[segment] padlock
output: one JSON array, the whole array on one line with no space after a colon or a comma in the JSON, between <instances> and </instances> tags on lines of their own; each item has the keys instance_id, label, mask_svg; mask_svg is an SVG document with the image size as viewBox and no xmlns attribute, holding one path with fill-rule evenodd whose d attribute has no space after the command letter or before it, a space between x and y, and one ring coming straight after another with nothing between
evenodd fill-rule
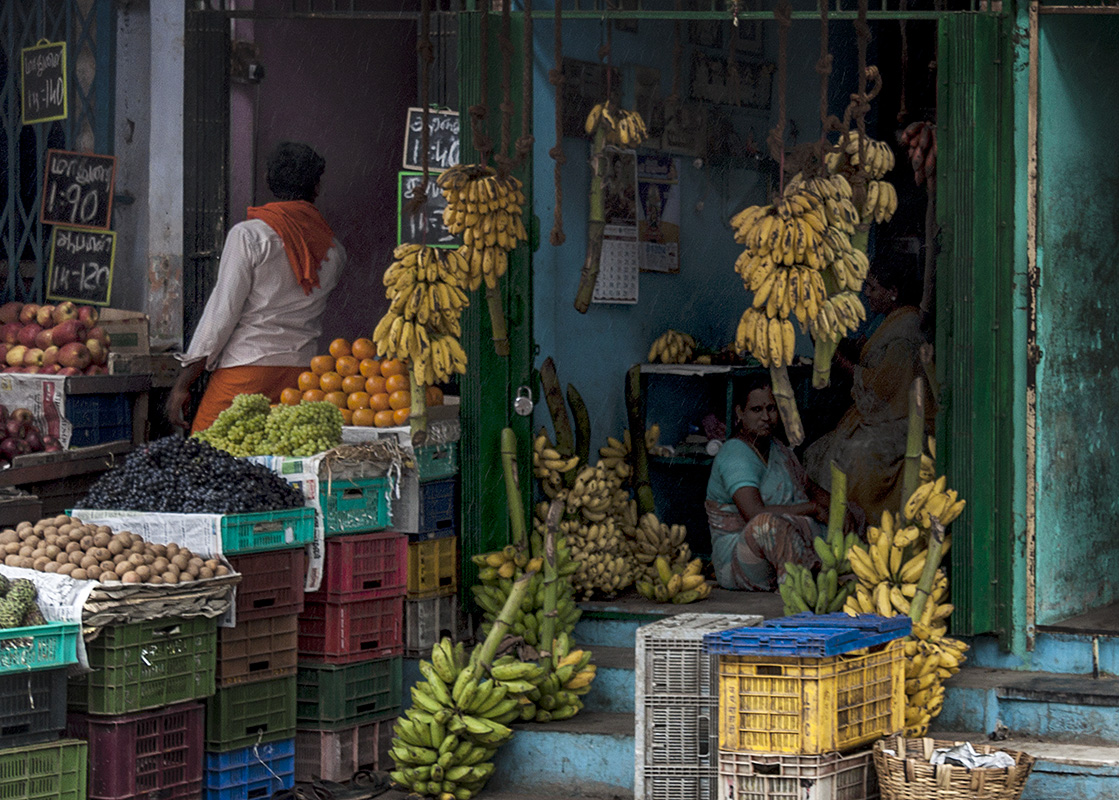
<instances>
[{"instance_id":1,"label":"padlock","mask_svg":"<svg viewBox=\"0 0 1119 800\"><path fill-rule=\"evenodd\" d=\"M533 413L534 403L531 396L531 390L526 386L520 386L517 391L517 396L514 400L514 412L521 416L528 416Z\"/></svg>"}]
</instances>

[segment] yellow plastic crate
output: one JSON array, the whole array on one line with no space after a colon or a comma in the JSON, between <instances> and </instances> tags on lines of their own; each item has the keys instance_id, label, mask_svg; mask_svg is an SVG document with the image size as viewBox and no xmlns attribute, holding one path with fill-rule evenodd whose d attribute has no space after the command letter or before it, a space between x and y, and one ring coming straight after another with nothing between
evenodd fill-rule
<instances>
[{"instance_id":1,"label":"yellow plastic crate","mask_svg":"<svg viewBox=\"0 0 1119 800\"><path fill-rule=\"evenodd\" d=\"M797 657L719 656L719 746L721 750L801 754L814 754L850 750L904 728L904 668L902 640L897 640L865 650L824 658Z\"/></svg>"},{"instance_id":2,"label":"yellow plastic crate","mask_svg":"<svg viewBox=\"0 0 1119 800\"><path fill-rule=\"evenodd\" d=\"M455 593L457 589L458 564L457 559L457 537L451 536L408 544L408 565L407 596L412 599L438 596Z\"/></svg>"}]
</instances>

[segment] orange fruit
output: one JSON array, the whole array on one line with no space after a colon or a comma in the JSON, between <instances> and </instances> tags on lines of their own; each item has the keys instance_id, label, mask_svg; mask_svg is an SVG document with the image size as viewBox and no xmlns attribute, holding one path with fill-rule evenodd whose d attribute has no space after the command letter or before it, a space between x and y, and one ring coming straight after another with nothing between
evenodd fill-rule
<instances>
[{"instance_id":1,"label":"orange fruit","mask_svg":"<svg viewBox=\"0 0 1119 800\"><path fill-rule=\"evenodd\" d=\"M374 423L375 412L369 408L362 408L360 409L355 409L350 412L352 417L352 424L355 426L368 427L372 427Z\"/></svg>"},{"instance_id":2,"label":"orange fruit","mask_svg":"<svg viewBox=\"0 0 1119 800\"><path fill-rule=\"evenodd\" d=\"M345 355L340 357L336 361L335 370L344 377L359 374L359 361L353 355Z\"/></svg>"},{"instance_id":3,"label":"orange fruit","mask_svg":"<svg viewBox=\"0 0 1119 800\"><path fill-rule=\"evenodd\" d=\"M331 392L341 390L344 378L338 373L333 371L328 371L320 376L320 388L325 392Z\"/></svg>"},{"instance_id":4,"label":"orange fruit","mask_svg":"<svg viewBox=\"0 0 1119 800\"><path fill-rule=\"evenodd\" d=\"M402 375L406 376L406 368L403 362L398 359L387 359L382 361L380 367L382 376L387 377L394 375Z\"/></svg>"},{"instance_id":5,"label":"orange fruit","mask_svg":"<svg viewBox=\"0 0 1119 800\"><path fill-rule=\"evenodd\" d=\"M335 365L335 360L333 356L327 355L317 355L312 358L310 363L311 371L320 376L327 372L332 371Z\"/></svg>"},{"instance_id":6,"label":"orange fruit","mask_svg":"<svg viewBox=\"0 0 1119 800\"><path fill-rule=\"evenodd\" d=\"M352 410L369 407L370 395L362 391L352 393L347 396L347 407Z\"/></svg>"},{"instance_id":7,"label":"orange fruit","mask_svg":"<svg viewBox=\"0 0 1119 800\"><path fill-rule=\"evenodd\" d=\"M339 410L342 415L344 425L348 426L353 424L352 419L352 412L349 408L344 408Z\"/></svg>"},{"instance_id":8,"label":"orange fruit","mask_svg":"<svg viewBox=\"0 0 1119 800\"><path fill-rule=\"evenodd\" d=\"M371 394L370 399L369 406L376 411L386 410L390 408L390 398L389 394L383 392L381 393Z\"/></svg>"},{"instance_id":9,"label":"orange fruit","mask_svg":"<svg viewBox=\"0 0 1119 800\"><path fill-rule=\"evenodd\" d=\"M411 401L410 392L403 390L398 390L390 393L389 398L389 406L393 409L399 409L409 407Z\"/></svg>"},{"instance_id":10,"label":"orange fruit","mask_svg":"<svg viewBox=\"0 0 1119 800\"><path fill-rule=\"evenodd\" d=\"M283 388L280 397L280 403L284 405L298 405L302 398L302 393L298 388Z\"/></svg>"},{"instance_id":11,"label":"orange fruit","mask_svg":"<svg viewBox=\"0 0 1119 800\"><path fill-rule=\"evenodd\" d=\"M363 358L359 363L359 371L361 375L368 378L374 376L381 377L380 366L380 360L373 358Z\"/></svg>"},{"instance_id":12,"label":"orange fruit","mask_svg":"<svg viewBox=\"0 0 1119 800\"><path fill-rule=\"evenodd\" d=\"M394 423L394 412L391 410L383 410L375 412L374 416L374 425L377 427L391 427Z\"/></svg>"},{"instance_id":13,"label":"orange fruit","mask_svg":"<svg viewBox=\"0 0 1119 800\"><path fill-rule=\"evenodd\" d=\"M343 338L337 338L330 343L328 351L335 359L351 355L352 352L350 342Z\"/></svg>"},{"instance_id":14,"label":"orange fruit","mask_svg":"<svg viewBox=\"0 0 1119 800\"><path fill-rule=\"evenodd\" d=\"M406 375L401 375L395 374L387 377L385 382L386 390L390 393L400 390L408 390L410 385Z\"/></svg>"},{"instance_id":15,"label":"orange fruit","mask_svg":"<svg viewBox=\"0 0 1119 800\"><path fill-rule=\"evenodd\" d=\"M309 371L305 371L299 375L297 382L298 388L302 391L306 391L310 389L316 389L320 388L319 374Z\"/></svg>"},{"instance_id":16,"label":"orange fruit","mask_svg":"<svg viewBox=\"0 0 1119 800\"><path fill-rule=\"evenodd\" d=\"M435 406L439 406L443 405L443 392L438 386L427 386L425 390L425 403L427 407Z\"/></svg>"},{"instance_id":17,"label":"orange fruit","mask_svg":"<svg viewBox=\"0 0 1119 800\"><path fill-rule=\"evenodd\" d=\"M323 398L326 402L330 402L339 408L347 408L347 395L341 391L330 391L325 393Z\"/></svg>"},{"instance_id":18,"label":"orange fruit","mask_svg":"<svg viewBox=\"0 0 1119 800\"><path fill-rule=\"evenodd\" d=\"M408 421L410 414L410 409L408 407L393 410L393 416L394 424L398 426L405 425Z\"/></svg>"},{"instance_id":19,"label":"orange fruit","mask_svg":"<svg viewBox=\"0 0 1119 800\"><path fill-rule=\"evenodd\" d=\"M324 400L324 392L319 389L312 389L304 392L301 399L308 402L316 402Z\"/></svg>"},{"instance_id":20,"label":"orange fruit","mask_svg":"<svg viewBox=\"0 0 1119 800\"><path fill-rule=\"evenodd\" d=\"M348 394L356 392L364 392L367 379L359 375L349 375L342 379L341 389Z\"/></svg>"},{"instance_id":21,"label":"orange fruit","mask_svg":"<svg viewBox=\"0 0 1119 800\"><path fill-rule=\"evenodd\" d=\"M373 376L368 377L365 382L364 390L370 394L387 393L386 379L378 374Z\"/></svg>"},{"instance_id":22,"label":"orange fruit","mask_svg":"<svg viewBox=\"0 0 1119 800\"><path fill-rule=\"evenodd\" d=\"M352 355L360 360L376 358L376 344L369 338L362 337L354 340L351 346Z\"/></svg>"}]
</instances>

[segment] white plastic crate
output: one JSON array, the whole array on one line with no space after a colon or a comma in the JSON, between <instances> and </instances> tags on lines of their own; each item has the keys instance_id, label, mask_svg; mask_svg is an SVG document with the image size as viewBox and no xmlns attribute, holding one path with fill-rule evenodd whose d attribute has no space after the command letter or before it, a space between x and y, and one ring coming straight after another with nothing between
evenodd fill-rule
<instances>
[{"instance_id":1,"label":"white plastic crate","mask_svg":"<svg viewBox=\"0 0 1119 800\"><path fill-rule=\"evenodd\" d=\"M718 800L876 800L879 796L878 782L872 759L872 749L867 749L853 754L792 755L734 751L720 751L718 755Z\"/></svg>"},{"instance_id":2,"label":"white plastic crate","mask_svg":"<svg viewBox=\"0 0 1119 800\"><path fill-rule=\"evenodd\" d=\"M381 757L380 743L384 728L391 729L396 718L332 730L297 729L295 739L295 781L308 782L319 779L346 783L359 769L384 770L390 768Z\"/></svg>"},{"instance_id":3,"label":"white plastic crate","mask_svg":"<svg viewBox=\"0 0 1119 800\"><path fill-rule=\"evenodd\" d=\"M760 625L764 619L759 615L735 615L684 613L638 628L636 635L635 674L635 800L711 800L717 775L718 731L717 727L718 683L717 658L710 657L703 650L704 634L735 628Z\"/></svg>"},{"instance_id":4,"label":"white plastic crate","mask_svg":"<svg viewBox=\"0 0 1119 800\"><path fill-rule=\"evenodd\" d=\"M404 620L405 640L404 653L406 657L430 658L432 646L444 636L449 636L454 642L459 640L458 596L453 594L415 600L407 599L404 604Z\"/></svg>"}]
</instances>

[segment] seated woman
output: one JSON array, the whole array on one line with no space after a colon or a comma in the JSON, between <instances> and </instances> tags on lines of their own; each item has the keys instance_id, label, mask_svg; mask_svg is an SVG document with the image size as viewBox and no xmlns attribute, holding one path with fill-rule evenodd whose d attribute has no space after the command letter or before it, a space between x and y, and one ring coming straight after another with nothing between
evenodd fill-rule
<instances>
[{"instance_id":1,"label":"seated woman","mask_svg":"<svg viewBox=\"0 0 1119 800\"><path fill-rule=\"evenodd\" d=\"M746 387L745 403L734 405L739 431L722 446L714 461L707 489L706 507L712 539L712 561L718 583L722 588L752 591L774 591L788 561L813 568L819 564L812 538L825 535L830 499L827 493L810 480L793 452L773 435L780 421L768 376L759 376Z\"/></svg>"}]
</instances>

